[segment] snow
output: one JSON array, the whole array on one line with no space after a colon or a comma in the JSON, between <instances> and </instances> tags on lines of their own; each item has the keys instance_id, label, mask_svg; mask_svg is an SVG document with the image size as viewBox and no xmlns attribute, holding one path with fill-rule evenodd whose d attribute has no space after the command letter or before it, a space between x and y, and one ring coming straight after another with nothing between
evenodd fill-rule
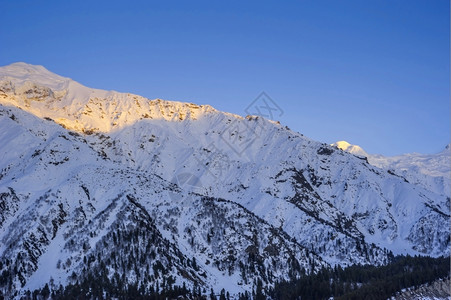
<instances>
[{"instance_id":1,"label":"snow","mask_svg":"<svg viewBox=\"0 0 451 300\"><path fill-rule=\"evenodd\" d=\"M441 152L434 154L427 154L411 153L400 155L387 157L379 154L369 154L358 146L350 144L344 141L340 141L332 144L342 150L357 155L367 157L369 162L373 165L386 170L389 170L405 178L410 182L423 187L429 190L442 195L449 196L451 192L451 151L448 144Z\"/></svg>"},{"instance_id":2,"label":"snow","mask_svg":"<svg viewBox=\"0 0 451 300\"><path fill-rule=\"evenodd\" d=\"M331 145L331 146L335 146L340 149L347 152L360 156L367 157L368 155L361 147L356 145L352 145L349 143L345 141L339 141Z\"/></svg>"},{"instance_id":3,"label":"snow","mask_svg":"<svg viewBox=\"0 0 451 300\"><path fill-rule=\"evenodd\" d=\"M133 195L154 220L158 231L188 258L196 257L199 265L208 275L207 284L218 291L223 287L233 293L252 288L241 284L239 270L230 274L213 266L213 259L224 262L228 255L221 252L228 247L239 257L247 257L246 249L257 235L264 254L265 245L273 239L279 240L280 254L264 257L264 264L269 269L272 257L281 265L273 272L278 279L287 278L287 258L292 248L296 250L296 259L308 269L311 257L321 265L348 265L354 263L384 264L387 260L387 252L436 255L449 254L449 237L447 194L446 180L449 175L449 149L438 155L423 156L418 154L396 158L385 158L369 155L361 148L342 141L332 146L314 141L275 122L255 117L243 117L219 111L207 105L147 99L137 95L92 89L50 72L43 67L17 63L0 69L0 193L14 189L20 201L16 204L8 195L11 209L0 213L6 220L0 224L0 257L16 258L21 249L21 245L42 227L44 232L52 233L51 220L58 217L58 204L62 205L68 216L48 244L36 245L41 252L36 267L27 278L26 288L32 289L43 285L52 275L56 282L67 283L69 275L80 268L76 263L64 270L56 267L57 259L80 261L84 254L66 247L69 239L88 240L92 251L109 232L116 221L129 222L125 217L130 209L125 195ZM214 243L206 242L208 228L224 226ZM364 253L356 244L362 239L373 254ZM198 181L195 185L187 183L179 178L183 174ZM185 280L174 271L178 283ZM412 174L412 165L422 170ZM193 228L192 238L186 232L187 228ZM92 238L89 230L97 232ZM208 202L202 196L212 197ZM369 165L362 156L368 157Z\"/></svg>"}]
</instances>

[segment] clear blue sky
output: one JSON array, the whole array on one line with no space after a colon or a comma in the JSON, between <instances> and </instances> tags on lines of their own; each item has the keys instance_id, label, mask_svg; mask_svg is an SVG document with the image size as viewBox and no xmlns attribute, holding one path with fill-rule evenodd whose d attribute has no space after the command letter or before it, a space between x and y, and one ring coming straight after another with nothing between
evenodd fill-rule
<instances>
[{"instance_id":1,"label":"clear blue sky","mask_svg":"<svg viewBox=\"0 0 451 300\"><path fill-rule=\"evenodd\" d=\"M369 152L389 155L411 152L435 153L441 150L450 140L449 57L449 0L421 1L372 0L345 1L149 1L17 1L1 1L2 13L0 20L0 66L20 61L41 65L58 74L69 77L87 86L139 94L146 97L209 104L218 109L244 115L245 108L264 90L285 112L278 120L291 128L319 141L331 143L341 139L359 145Z\"/></svg>"}]
</instances>

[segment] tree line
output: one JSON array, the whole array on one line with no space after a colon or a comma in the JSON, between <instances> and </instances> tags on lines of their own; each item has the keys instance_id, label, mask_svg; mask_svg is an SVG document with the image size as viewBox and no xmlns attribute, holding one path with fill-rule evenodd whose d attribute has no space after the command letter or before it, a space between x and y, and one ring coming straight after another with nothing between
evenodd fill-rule
<instances>
[{"instance_id":1,"label":"tree line","mask_svg":"<svg viewBox=\"0 0 451 300\"><path fill-rule=\"evenodd\" d=\"M387 299L403 289L411 287L417 287L423 284L431 283L440 278L444 278L450 275L450 257L441 257L435 258L424 256L400 256L392 257L390 263L383 266L355 265L345 268L338 266L331 268L323 268L318 273L306 276L290 281L284 281L276 283L274 288L268 291L268 295L274 299L328 299L333 296L335 300L374 299Z\"/></svg>"}]
</instances>

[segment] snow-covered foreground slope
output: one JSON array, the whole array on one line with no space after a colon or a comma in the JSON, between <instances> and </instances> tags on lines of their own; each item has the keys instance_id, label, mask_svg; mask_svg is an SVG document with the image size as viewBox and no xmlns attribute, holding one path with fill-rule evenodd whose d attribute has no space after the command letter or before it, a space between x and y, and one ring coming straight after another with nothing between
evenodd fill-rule
<instances>
[{"instance_id":1,"label":"snow-covered foreground slope","mask_svg":"<svg viewBox=\"0 0 451 300\"><path fill-rule=\"evenodd\" d=\"M175 284L227 290L233 294L251 289L259 280L267 287L282 278L289 279L326 265L360 263L382 264L388 262L389 252L434 255L449 255L449 202L444 195L409 182L400 176L373 166L364 159L307 138L275 122L253 116L243 117L218 111L209 106L159 100L149 100L136 95L90 89L71 80L54 74L41 67L20 63L0 68L0 271L11 272L10 281L0 280L0 289L7 293L25 289L41 287L52 279L55 284L72 282L90 274L104 274L109 278L124 277L131 283L138 282L148 287L175 279Z\"/></svg>"},{"instance_id":2,"label":"snow-covered foreground slope","mask_svg":"<svg viewBox=\"0 0 451 300\"><path fill-rule=\"evenodd\" d=\"M367 157L370 164L389 171L405 178L411 183L421 186L429 190L439 194L444 195L449 197L451 189L451 154L450 145L447 145L441 152L434 154L426 154L412 153L388 157L377 154L368 154L363 149L358 146L350 144L344 141L340 141L331 145L337 147L342 150L353 154L359 156Z\"/></svg>"}]
</instances>

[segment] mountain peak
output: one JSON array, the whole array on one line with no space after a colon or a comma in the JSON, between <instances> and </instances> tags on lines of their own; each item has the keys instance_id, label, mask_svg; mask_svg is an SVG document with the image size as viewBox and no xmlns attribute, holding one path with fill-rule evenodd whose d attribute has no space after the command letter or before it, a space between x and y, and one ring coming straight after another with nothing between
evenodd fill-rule
<instances>
[{"instance_id":1,"label":"mountain peak","mask_svg":"<svg viewBox=\"0 0 451 300\"><path fill-rule=\"evenodd\" d=\"M187 119L196 119L207 114L218 112L211 106L157 99L152 100L133 94L95 89L84 86L69 78L63 77L51 72L42 66L32 65L22 62L0 67L0 95L4 95L0 103L19 107L41 118L49 118L69 129L84 132L108 132L113 129L132 124L142 119L164 119L168 121L179 121Z\"/></svg>"},{"instance_id":2,"label":"mountain peak","mask_svg":"<svg viewBox=\"0 0 451 300\"><path fill-rule=\"evenodd\" d=\"M0 67L0 74L3 76L8 76L14 74L14 77L30 76L34 75L43 76L47 76L52 75L50 76L61 78L65 78L50 71L41 65L34 65L23 62L17 62L6 66Z\"/></svg>"},{"instance_id":3,"label":"mountain peak","mask_svg":"<svg viewBox=\"0 0 451 300\"><path fill-rule=\"evenodd\" d=\"M3 67L1 68L6 68L18 70L23 70L29 73L34 73L49 72L46 68L41 65L34 65L23 62L17 62Z\"/></svg>"},{"instance_id":4,"label":"mountain peak","mask_svg":"<svg viewBox=\"0 0 451 300\"><path fill-rule=\"evenodd\" d=\"M361 147L357 145L353 145L345 141L338 141L338 142L331 144L331 145L336 147L342 150L350 153L356 155L361 156L368 157L368 153L365 152Z\"/></svg>"},{"instance_id":5,"label":"mountain peak","mask_svg":"<svg viewBox=\"0 0 451 300\"><path fill-rule=\"evenodd\" d=\"M8 81L17 86L21 86L27 83L32 82L38 85L43 85L55 90L59 90L63 88L68 85L68 82L73 81L69 78L63 77L52 72L40 65L33 65L22 62L18 62L9 65L0 67L0 81Z\"/></svg>"}]
</instances>

